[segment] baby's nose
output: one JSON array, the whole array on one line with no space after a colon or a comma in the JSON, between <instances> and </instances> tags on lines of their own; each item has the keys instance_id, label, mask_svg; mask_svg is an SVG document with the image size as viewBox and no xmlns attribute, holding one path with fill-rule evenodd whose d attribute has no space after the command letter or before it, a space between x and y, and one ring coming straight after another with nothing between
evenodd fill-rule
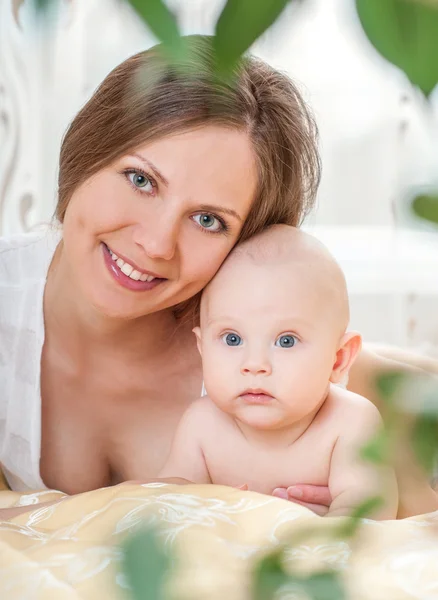
<instances>
[{"instance_id":1,"label":"baby's nose","mask_svg":"<svg viewBox=\"0 0 438 600\"><path fill-rule=\"evenodd\" d=\"M252 357L248 357L243 363L241 369L242 374L247 375L266 375L270 374L272 370L269 360L266 358L258 357L260 358Z\"/></svg>"}]
</instances>

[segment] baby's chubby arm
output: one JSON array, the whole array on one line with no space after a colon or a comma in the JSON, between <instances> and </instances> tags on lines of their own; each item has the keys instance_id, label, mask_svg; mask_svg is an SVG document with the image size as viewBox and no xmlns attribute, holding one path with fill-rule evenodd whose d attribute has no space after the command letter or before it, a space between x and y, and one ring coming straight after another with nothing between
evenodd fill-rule
<instances>
[{"instance_id":1,"label":"baby's chubby arm","mask_svg":"<svg viewBox=\"0 0 438 600\"><path fill-rule=\"evenodd\" d=\"M211 483L211 481L205 459L202 446L202 438L206 431L205 406L209 400L204 397L191 404L184 414L177 428L171 447L170 453L164 466L159 474L159 478L179 478L187 480L187 483Z\"/></svg>"},{"instance_id":2,"label":"baby's chubby arm","mask_svg":"<svg viewBox=\"0 0 438 600\"><path fill-rule=\"evenodd\" d=\"M380 414L373 404L364 398L355 395L354 402L348 405L342 416L343 421L338 438L335 444L330 465L329 487L332 498L332 502L327 516L341 516L350 515L356 507L369 498L379 496L384 500L384 504L373 513L368 516L374 520L396 519L398 504L398 491L395 473L391 467L372 464L360 458L359 451L379 431L383 424Z\"/></svg>"}]
</instances>

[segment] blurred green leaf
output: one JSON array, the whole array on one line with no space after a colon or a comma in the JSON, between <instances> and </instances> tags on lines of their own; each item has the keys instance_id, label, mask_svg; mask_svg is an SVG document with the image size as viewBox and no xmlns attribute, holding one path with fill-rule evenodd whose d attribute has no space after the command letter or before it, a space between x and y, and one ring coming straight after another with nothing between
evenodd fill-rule
<instances>
[{"instance_id":1,"label":"blurred green leaf","mask_svg":"<svg viewBox=\"0 0 438 600\"><path fill-rule=\"evenodd\" d=\"M227 75L231 73L239 58L255 41L259 36L275 22L282 12L289 0L228 0L216 24L214 45L219 73Z\"/></svg>"},{"instance_id":2,"label":"blurred green leaf","mask_svg":"<svg viewBox=\"0 0 438 600\"><path fill-rule=\"evenodd\" d=\"M422 413L425 415L434 416L436 419L438 416L438 386L436 380L430 380L430 384L429 389L424 390L422 397Z\"/></svg>"},{"instance_id":3,"label":"blurred green leaf","mask_svg":"<svg viewBox=\"0 0 438 600\"><path fill-rule=\"evenodd\" d=\"M128 538L124 545L124 553L123 568L128 582L132 590L132 595L135 600L160 600L164 597L162 593L163 585L169 566L169 560L158 543L155 534L153 530L144 530L138 531Z\"/></svg>"},{"instance_id":4,"label":"blurred green leaf","mask_svg":"<svg viewBox=\"0 0 438 600\"><path fill-rule=\"evenodd\" d=\"M288 583L289 579L284 570L282 562L283 558L283 547L273 551L269 554L263 557L256 565L253 576L253 600L269 600L274 597L277 590Z\"/></svg>"},{"instance_id":5,"label":"blurred green leaf","mask_svg":"<svg viewBox=\"0 0 438 600\"><path fill-rule=\"evenodd\" d=\"M438 224L438 195L428 195L424 194L416 197L413 201L412 205L412 209L416 215L423 219L433 222ZM438 28L436 34L438 39ZM436 59L438 63L438 54Z\"/></svg>"},{"instance_id":6,"label":"blurred green leaf","mask_svg":"<svg viewBox=\"0 0 438 600\"><path fill-rule=\"evenodd\" d=\"M403 384L399 389L397 393L397 397L394 403L394 407L398 415L410 417L421 415L428 415L438 417L438 384L436 379L426 374L411 374L405 377Z\"/></svg>"},{"instance_id":7,"label":"blurred green leaf","mask_svg":"<svg viewBox=\"0 0 438 600\"><path fill-rule=\"evenodd\" d=\"M323 571L314 574L302 581L302 586L306 591L312 600L343 600L345 597L344 589L338 573L334 571Z\"/></svg>"},{"instance_id":8,"label":"blurred green leaf","mask_svg":"<svg viewBox=\"0 0 438 600\"><path fill-rule=\"evenodd\" d=\"M45 21L50 21L50 16L53 16L53 14L56 14L56 9L59 9L60 0L32 0L37 17L41 17Z\"/></svg>"},{"instance_id":9,"label":"blurred green leaf","mask_svg":"<svg viewBox=\"0 0 438 600\"><path fill-rule=\"evenodd\" d=\"M128 0L133 7L146 24L157 38L163 43L163 47L168 54L168 57L172 62L177 63L181 60L184 49L183 41L179 31L175 16L168 8L163 0Z\"/></svg>"},{"instance_id":10,"label":"blurred green leaf","mask_svg":"<svg viewBox=\"0 0 438 600\"><path fill-rule=\"evenodd\" d=\"M412 435L412 442L413 448L418 459L427 471L428 473L432 473L436 465L438 454L438 422L437 418L430 415L425 414L418 417L414 425Z\"/></svg>"},{"instance_id":11,"label":"blurred green leaf","mask_svg":"<svg viewBox=\"0 0 438 600\"><path fill-rule=\"evenodd\" d=\"M404 373L395 371L382 374L377 377L375 382L377 390L382 397L390 404L395 395L396 391L400 389L400 387L405 379L406 375Z\"/></svg>"},{"instance_id":12,"label":"blurred green leaf","mask_svg":"<svg viewBox=\"0 0 438 600\"><path fill-rule=\"evenodd\" d=\"M376 510L381 507L384 501L382 497L378 496L375 496L367 499L357 507L356 507L351 516L352 519L360 519L367 518Z\"/></svg>"},{"instance_id":13,"label":"blurred green leaf","mask_svg":"<svg viewBox=\"0 0 438 600\"><path fill-rule=\"evenodd\" d=\"M386 430L382 429L365 445L360 449L360 457L369 462L376 464L382 464L386 463L389 457L390 447L390 441L389 436Z\"/></svg>"},{"instance_id":14,"label":"blurred green leaf","mask_svg":"<svg viewBox=\"0 0 438 600\"><path fill-rule=\"evenodd\" d=\"M37 10L39 11L43 11L47 9L48 8L51 3L52 5L53 0L34 0L35 5Z\"/></svg>"},{"instance_id":15,"label":"blurred green leaf","mask_svg":"<svg viewBox=\"0 0 438 600\"><path fill-rule=\"evenodd\" d=\"M357 10L361 22L367 36L376 49L388 60L403 70L414 85L418 85L428 97L438 82L438 3L431 0L356 0Z\"/></svg>"},{"instance_id":16,"label":"blurred green leaf","mask_svg":"<svg viewBox=\"0 0 438 600\"><path fill-rule=\"evenodd\" d=\"M303 591L313 600L343 600L345 596L343 587L338 572L327 570L316 572L308 576L303 576L285 571L283 564L283 557L285 548L282 547L263 557L255 568L253 579L253 600L273 600L278 597L278 593L283 589L288 589L291 587L298 592ZM297 547L293 543L292 547Z\"/></svg>"},{"instance_id":17,"label":"blurred green leaf","mask_svg":"<svg viewBox=\"0 0 438 600\"><path fill-rule=\"evenodd\" d=\"M377 509L381 507L384 502L383 498L379 496L375 496L367 499L363 502L354 510L349 518L338 527L335 529L335 537L340 538L350 538L354 536L361 525L361 519L372 517L372 515Z\"/></svg>"}]
</instances>

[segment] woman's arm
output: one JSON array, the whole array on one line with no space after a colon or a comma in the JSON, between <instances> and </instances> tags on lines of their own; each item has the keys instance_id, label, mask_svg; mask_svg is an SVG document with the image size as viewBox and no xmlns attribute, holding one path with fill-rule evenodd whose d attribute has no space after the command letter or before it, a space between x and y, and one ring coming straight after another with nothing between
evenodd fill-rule
<instances>
[{"instance_id":1,"label":"woman's arm","mask_svg":"<svg viewBox=\"0 0 438 600\"><path fill-rule=\"evenodd\" d=\"M371 353L380 357L395 361L402 364L416 368L427 373L438 375L438 359L402 348L395 346L386 344L368 343L366 346L366 352Z\"/></svg>"},{"instance_id":2,"label":"woman's arm","mask_svg":"<svg viewBox=\"0 0 438 600\"><path fill-rule=\"evenodd\" d=\"M383 405L383 400L379 395L375 382L378 376L385 373L397 371L406 374L429 375L435 378L438 373L438 359L427 357L392 346L375 344L366 344L362 349L351 368L349 374L348 389L369 399L379 408Z\"/></svg>"}]
</instances>

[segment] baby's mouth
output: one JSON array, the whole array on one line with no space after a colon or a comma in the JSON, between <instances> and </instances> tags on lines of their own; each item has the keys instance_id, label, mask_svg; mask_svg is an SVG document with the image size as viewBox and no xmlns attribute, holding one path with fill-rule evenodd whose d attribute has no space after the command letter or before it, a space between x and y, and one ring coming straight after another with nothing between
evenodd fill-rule
<instances>
[{"instance_id":1,"label":"baby's mouth","mask_svg":"<svg viewBox=\"0 0 438 600\"><path fill-rule=\"evenodd\" d=\"M273 401L274 397L266 391L262 389L248 389L241 393L240 396L245 402L249 404L264 405L268 404Z\"/></svg>"}]
</instances>

